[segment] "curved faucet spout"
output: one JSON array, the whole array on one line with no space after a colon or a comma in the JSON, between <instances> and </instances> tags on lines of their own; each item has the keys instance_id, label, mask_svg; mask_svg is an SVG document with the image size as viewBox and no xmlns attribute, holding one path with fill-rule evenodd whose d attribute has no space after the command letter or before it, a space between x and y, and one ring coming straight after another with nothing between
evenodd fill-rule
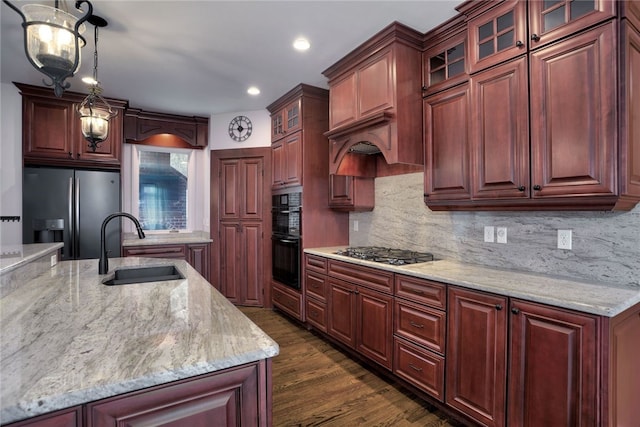
<instances>
[{"instance_id":1,"label":"curved faucet spout","mask_svg":"<svg viewBox=\"0 0 640 427\"><path fill-rule=\"evenodd\" d=\"M133 221L136 227L138 235L140 239L145 239L145 234L138 220L132 215L128 213L124 212L118 212L110 215L105 218L102 224L101 231L100 249L99 270L99 274L106 274L108 271L108 259L105 241L105 234L106 226L113 218L120 217L126 217Z\"/></svg>"}]
</instances>

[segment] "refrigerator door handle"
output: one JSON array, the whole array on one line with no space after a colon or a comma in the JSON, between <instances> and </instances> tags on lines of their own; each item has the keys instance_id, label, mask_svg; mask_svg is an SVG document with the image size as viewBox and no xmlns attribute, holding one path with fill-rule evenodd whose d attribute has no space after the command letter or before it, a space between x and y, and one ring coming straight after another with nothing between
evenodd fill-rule
<instances>
[{"instance_id":1,"label":"refrigerator door handle","mask_svg":"<svg viewBox=\"0 0 640 427\"><path fill-rule=\"evenodd\" d=\"M80 179L76 177L75 182L75 195L74 199L75 205L74 231L74 242L75 250L74 257L78 257L80 254Z\"/></svg>"},{"instance_id":2,"label":"refrigerator door handle","mask_svg":"<svg viewBox=\"0 0 640 427\"><path fill-rule=\"evenodd\" d=\"M71 238L70 241L70 246L68 249L68 258L71 259L74 257L75 252L74 247L74 243L75 245L72 223L73 225L73 177L70 177L68 184L68 220L66 226L69 230ZM63 253L65 250L65 246L62 249Z\"/></svg>"}]
</instances>

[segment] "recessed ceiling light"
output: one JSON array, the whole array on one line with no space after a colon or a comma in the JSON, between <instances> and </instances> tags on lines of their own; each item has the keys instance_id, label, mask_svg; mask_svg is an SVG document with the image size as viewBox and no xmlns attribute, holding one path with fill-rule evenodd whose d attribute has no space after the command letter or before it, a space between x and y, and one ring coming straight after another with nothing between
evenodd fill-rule
<instances>
[{"instance_id":1,"label":"recessed ceiling light","mask_svg":"<svg viewBox=\"0 0 640 427\"><path fill-rule=\"evenodd\" d=\"M252 86L248 88L247 93L254 96L260 94L260 92L259 88L255 87L256 86Z\"/></svg>"},{"instance_id":2,"label":"recessed ceiling light","mask_svg":"<svg viewBox=\"0 0 640 427\"><path fill-rule=\"evenodd\" d=\"M305 51L309 49L310 47L310 42L306 39L301 37L301 38L296 39L293 44L294 48L297 50L301 51Z\"/></svg>"}]
</instances>

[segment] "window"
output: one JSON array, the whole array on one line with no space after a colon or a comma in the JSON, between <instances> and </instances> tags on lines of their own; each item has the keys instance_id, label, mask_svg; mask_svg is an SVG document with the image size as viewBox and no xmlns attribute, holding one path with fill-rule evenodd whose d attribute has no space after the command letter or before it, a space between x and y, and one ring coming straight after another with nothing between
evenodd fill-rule
<instances>
[{"instance_id":1,"label":"window","mask_svg":"<svg viewBox=\"0 0 640 427\"><path fill-rule=\"evenodd\" d=\"M190 212L192 180L188 178L193 167L192 150L184 149L167 149L155 147L140 146L136 147L137 159L137 167L133 174L137 176L137 185L134 179L133 186L137 188L138 218L144 230L185 230L190 228Z\"/></svg>"}]
</instances>

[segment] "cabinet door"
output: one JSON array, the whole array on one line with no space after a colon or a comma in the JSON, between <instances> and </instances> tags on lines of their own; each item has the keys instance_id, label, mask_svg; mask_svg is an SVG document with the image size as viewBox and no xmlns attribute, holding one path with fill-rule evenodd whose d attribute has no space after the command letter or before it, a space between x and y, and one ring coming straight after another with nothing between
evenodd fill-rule
<instances>
[{"instance_id":1,"label":"cabinet door","mask_svg":"<svg viewBox=\"0 0 640 427\"><path fill-rule=\"evenodd\" d=\"M597 408L598 404L598 370L597 337L598 319L594 316L561 310L521 301L514 300L511 305L511 331L509 379L509 419L507 424L511 427L560 426L598 426Z\"/></svg>"},{"instance_id":2,"label":"cabinet door","mask_svg":"<svg viewBox=\"0 0 640 427\"><path fill-rule=\"evenodd\" d=\"M356 72L355 71L348 74L336 82L330 82L329 113L330 129L334 129L356 120L357 116Z\"/></svg>"},{"instance_id":3,"label":"cabinet door","mask_svg":"<svg viewBox=\"0 0 640 427\"><path fill-rule=\"evenodd\" d=\"M389 49L372 58L359 68L357 72L358 119L394 106L395 90L394 77L393 52Z\"/></svg>"},{"instance_id":4,"label":"cabinet door","mask_svg":"<svg viewBox=\"0 0 640 427\"><path fill-rule=\"evenodd\" d=\"M393 342L393 298L389 295L359 287L356 290L356 306L357 320L356 329L358 333L356 349L362 354L390 370L392 369Z\"/></svg>"},{"instance_id":5,"label":"cabinet door","mask_svg":"<svg viewBox=\"0 0 640 427\"><path fill-rule=\"evenodd\" d=\"M487 70L472 76L470 80L471 88L471 107L472 185L472 198L528 198L530 193L529 176L529 129L528 122L529 110L527 60L525 56L521 58Z\"/></svg>"},{"instance_id":6,"label":"cabinet door","mask_svg":"<svg viewBox=\"0 0 640 427\"><path fill-rule=\"evenodd\" d=\"M209 267L210 263L209 256L209 244L191 244L187 246L188 254L187 260L192 267L208 281L210 281L209 272Z\"/></svg>"},{"instance_id":7,"label":"cabinet door","mask_svg":"<svg viewBox=\"0 0 640 427\"><path fill-rule=\"evenodd\" d=\"M328 285L328 334L338 340L355 349L356 341L355 333L356 323L356 313L355 286L339 281L335 279L329 278Z\"/></svg>"},{"instance_id":8,"label":"cabinet door","mask_svg":"<svg viewBox=\"0 0 640 427\"><path fill-rule=\"evenodd\" d=\"M263 244L263 231L261 222L243 223L240 229L242 245L242 251L241 270L243 274L240 277L241 279L237 286L240 290L241 299L239 304L257 306L262 306L263 300L263 264L264 254L262 250Z\"/></svg>"},{"instance_id":9,"label":"cabinet door","mask_svg":"<svg viewBox=\"0 0 640 427\"><path fill-rule=\"evenodd\" d=\"M263 157L247 158L224 159L220 161L220 171L219 175L220 183L220 218L224 220L236 219L243 220L256 220L262 218L263 191L262 187Z\"/></svg>"},{"instance_id":10,"label":"cabinet door","mask_svg":"<svg viewBox=\"0 0 640 427\"><path fill-rule=\"evenodd\" d=\"M470 199L469 158L469 134L468 130L469 114L469 96L468 85L466 84L429 97L424 99L425 165L425 202L443 200L461 200Z\"/></svg>"},{"instance_id":11,"label":"cabinet door","mask_svg":"<svg viewBox=\"0 0 640 427\"><path fill-rule=\"evenodd\" d=\"M288 136L284 139L284 180L286 186L298 185L302 185L302 132L298 132Z\"/></svg>"},{"instance_id":12,"label":"cabinet door","mask_svg":"<svg viewBox=\"0 0 640 427\"><path fill-rule=\"evenodd\" d=\"M469 72L473 73L523 54L527 52L527 39L526 2L517 0L508 0L468 22L469 56Z\"/></svg>"},{"instance_id":13,"label":"cabinet door","mask_svg":"<svg viewBox=\"0 0 640 427\"><path fill-rule=\"evenodd\" d=\"M449 300L449 322L447 338L446 389L446 403L486 426L505 426L506 392L507 330L507 298L451 287L448 294Z\"/></svg>"},{"instance_id":14,"label":"cabinet door","mask_svg":"<svg viewBox=\"0 0 640 427\"><path fill-rule=\"evenodd\" d=\"M609 23L538 51L531 54L531 137L533 197L546 197L592 195L613 195L616 191L617 132L616 127L616 59L614 23Z\"/></svg>"},{"instance_id":15,"label":"cabinet door","mask_svg":"<svg viewBox=\"0 0 640 427\"><path fill-rule=\"evenodd\" d=\"M302 109L301 100L299 99L285 106L284 114L285 120L285 133L291 133L301 129L302 125Z\"/></svg>"},{"instance_id":16,"label":"cabinet door","mask_svg":"<svg viewBox=\"0 0 640 427\"><path fill-rule=\"evenodd\" d=\"M549 43L615 16L616 4L615 0L592 0L586 1L564 0L557 0L553 1L529 1L529 23L530 45L531 49L535 49Z\"/></svg>"},{"instance_id":17,"label":"cabinet door","mask_svg":"<svg viewBox=\"0 0 640 427\"><path fill-rule=\"evenodd\" d=\"M240 214L241 196L238 191L240 187L241 173L241 159L222 159L220 162L219 177L220 199L219 208L220 219L225 220L240 219L241 213Z\"/></svg>"},{"instance_id":18,"label":"cabinet door","mask_svg":"<svg viewBox=\"0 0 640 427\"><path fill-rule=\"evenodd\" d=\"M458 34L453 34L429 49L423 53L423 87L424 95L428 95L450 87L454 86L467 80L468 76L467 71L468 63L466 48L467 43L466 38L466 26L460 26Z\"/></svg>"},{"instance_id":19,"label":"cabinet door","mask_svg":"<svg viewBox=\"0 0 640 427\"><path fill-rule=\"evenodd\" d=\"M284 109L271 115L271 141L275 141L279 139L283 136L284 132Z\"/></svg>"},{"instance_id":20,"label":"cabinet door","mask_svg":"<svg viewBox=\"0 0 640 427\"><path fill-rule=\"evenodd\" d=\"M74 120L78 129L75 133L77 152L76 157L81 160L112 164L120 164L121 154L123 140L123 110L113 110L117 111L117 115L109 120L109 131L107 139L99 144L95 152L90 148L88 143L82 134L79 115L76 112ZM74 104L73 109L75 113L76 106Z\"/></svg>"},{"instance_id":21,"label":"cabinet door","mask_svg":"<svg viewBox=\"0 0 640 427\"><path fill-rule=\"evenodd\" d=\"M219 290L227 299L233 303L239 303L241 296L239 287L241 274L241 243L238 237L239 236L238 223L226 223L222 222L220 225L220 231L219 240L221 249L219 254L220 262L220 275Z\"/></svg>"},{"instance_id":22,"label":"cabinet door","mask_svg":"<svg viewBox=\"0 0 640 427\"><path fill-rule=\"evenodd\" d=\"M23 95L23 154L25 158L64 159L74 159L75 155L74 148L74 133L79 126L74 123L75 114L72 103L63 100L34 97Z\"/></svg>"},{"instance_id":23,"label":"cabinet door","mask_svg":"<svg viewBox=\"0 0 640 427\"><path fill-rule=\"evenodd\" d=\"M281 140L277 142L272 144L271 149L272 173L272 188L276 189L280 188L285 185L285 149L284 142L285 141Z\"/></svg>"},{"instance_id":24,"label":"cabinet door","mask_svg":"<svg viewBox=\"0 0 640 427\"><path fill-rule=\"evenodd\" d=\"M154 426L249 426L264 426L268 425L267 414L261 414L259 399L265 386L260 384L258 367L256 363L218 373L214 375L149 390L91 404L87 408L87 427L101 427L126 426L131 427Z\"/></svg>"},{"instance_id":25,"label":"cabinet door","mask_svg":"<svg viewBox=\"0 0 640 427\"><path fill-rule=\"evenodd\" d=\"M332 209L350 211L368 211L373 210L375 203L375 187L374 178L336 175L330 175L329 190L329 205Z\"/></svg>"}]
</instances>

